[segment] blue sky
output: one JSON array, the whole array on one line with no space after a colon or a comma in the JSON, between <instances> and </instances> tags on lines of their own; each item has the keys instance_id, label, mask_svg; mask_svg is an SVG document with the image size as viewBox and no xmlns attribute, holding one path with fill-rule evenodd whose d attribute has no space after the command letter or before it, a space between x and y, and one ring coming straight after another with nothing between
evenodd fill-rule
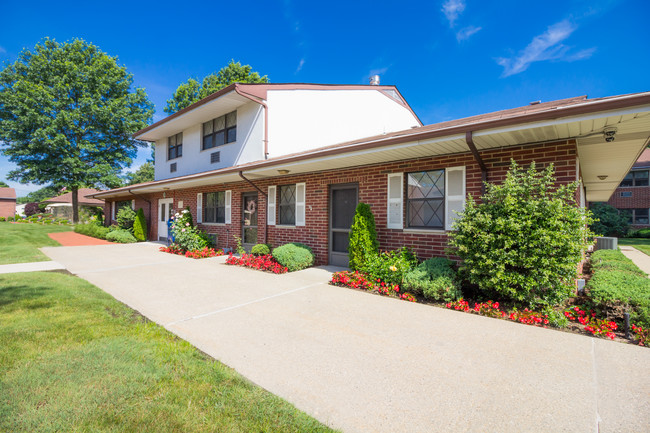
<instances>
[{"instance_id":1,"label":"blue sky","mask_svg":"<svg viewBox=\"0 0 650 433\"><path fill-rule=\"evenodd\" d=\"M190 77L200 78L219 69L233 59L249 65L275 83L292 82L367 84L369 75L380 74L382 84L395 84L425 124L525 105L536 100L546 101L581 95L600 97L650 90L650 26L650 3L646 0L547 0L543 2L461 0L360 2L332 0L325 2L278 0L239 2L161 1L53 2L6 0L0 6L0 63L13 62L22 49L31 48L45 36L61 41L82 38L99 46L102 50L117 58L134 76L135 85L145 88L157 111L154 120L164 118L163 107L177 86ZM9 182L21 196L39 187ZM13 166L0 155L0 181ZM132 167L138 167L150 154L144 149Z\"/></svg>"}]
</instances>

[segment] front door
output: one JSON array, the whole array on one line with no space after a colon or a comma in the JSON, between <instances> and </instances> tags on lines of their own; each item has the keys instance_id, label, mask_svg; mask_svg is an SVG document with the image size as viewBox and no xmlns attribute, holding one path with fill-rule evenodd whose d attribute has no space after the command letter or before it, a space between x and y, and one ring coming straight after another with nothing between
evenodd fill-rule
<instances>
[{"instance_id":1,"label":"front door","mask_svg":"<svg viewBox=\"0 0 650 433\"><path fill-rule=\"evenodd\" d=\"M242 196L242 246L248 251L257 243L258 221L258 210L257 212L258 196L256 191L251 193L244 193Z\"/></svg>"},{"instance_id":2,"label":"front door","mask_svg":"<svg viewBox=\"0 0 650 433\"><path fill-rule=\"evenodd\" d=\"M167 223L171 215L173 203L173 198L158 199L158 240L166 241L168 236L168 225Z\"/></svg>"},{"instance_id":3,"label":"front door","mask_svg":"<svg viewBox=\"0 0 650 433\"><path fill-rule=\"evenodd\" d=\"M329 263L332 265L348 267L349 262L348 248L350 231L358 201L358 184L340 184L330 186L330 220L329 253Z\"/></svg>"}]
</instances>

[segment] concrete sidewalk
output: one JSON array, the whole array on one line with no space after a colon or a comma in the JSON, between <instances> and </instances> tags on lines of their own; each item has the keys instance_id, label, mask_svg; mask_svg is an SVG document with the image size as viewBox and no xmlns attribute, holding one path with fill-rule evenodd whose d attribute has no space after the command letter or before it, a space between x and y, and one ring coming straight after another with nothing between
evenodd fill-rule
<instances>
[{"instance_id":1,"label":"concrete sidewalk","mask_svg":"<svg viewBox=\"0 0 650 433\"><path fill-rule=\"evenodd\" d=\"M646 254L631 246L620 245L619 247L622 253L636 264L641 270L647 274L650 274L650 257Z\"/></svg>"},{"instance_id":2,"label":"concrete sidewalk","mask_svg":"<svg viewBox=\"0 0 650 433\"><path fill-rule=\"evenodd\" d=\"M27 272L42 271L56 271L65 270L65 267L61 264L57 262L53 261L44 261L40 262L35 262L23 263L0 265L0 274L13 273Z\"/></svg>"},{"instance_id":3,"label":"concrete sidewalk","mask_svg":"<svg viewBox=\"0 0 650 433\"><path fill-rule=\"evenodd\" d=\"M156 243L106 246L42 248L47 255L66 266L68 270L98 286L253 381L329 425L347 432L648 432L650 418L650 349L405 302L328 285L328 269L314 268L292 274L276 275L223 265L224 257L195 260L158 252Z\"/></svg>"}]
</instances>

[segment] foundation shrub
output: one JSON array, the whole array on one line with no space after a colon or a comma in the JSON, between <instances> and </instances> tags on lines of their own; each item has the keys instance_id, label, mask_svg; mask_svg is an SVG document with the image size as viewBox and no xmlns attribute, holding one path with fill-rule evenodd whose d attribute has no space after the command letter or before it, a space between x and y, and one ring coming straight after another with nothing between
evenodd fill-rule
<instances>
[{"instance_id":1,"label":"foundation shrub","mask_svg":"<svg viewBox=\"0 0 650 433\"><path fill-rule=\"evenodd\" d=\"M606 203L597 202L592 204L590 207L594 219L589 228L597 235L602 236L621 236L626 234L629 229L628 217L625 212L621 212L612 206Z\"/></svg>"},{"instance_id":2,"label":"foundation shrub","mask_svg":"<svg viewBox=\"0 0 650 433\"><path fill-rule=\"evenodd\" d=\"M108 233L106 236L106 240L111 242L126 243L133 243L137 242L136 238L133 235L129 230L123 229L118 229Z\"/></svg>"},{"instance_id":3,"label":"foundation shrub","mask_svg":"<svg viewBox=\"0 0 650 433\"><path fill-rule=\"evenodd\" d=\"M271 253L271 249L269 245L267 244L257 244L253 246L250 253L256 256L262 256L267 255Z\"/></svg>"},{"instance_id":4,"label":"foundation shrub","mask_svg":"<svg viewBox=\"0 0 650 433\"><path fill-rule=\"evenodd\" d=\"M643 228L645 229L641 229L636 232L636 236L634 237L649 238L650 238L650 229L648 228Z\"/></svg>"},{"instance_id":5,"label":"foundation shrub","mask_svg":"<svg viewBox=\"0 0 650 433\"><path fill-rule=\"evenodd\" d=\"M147 236L147 224L144 215L143 209L139 208L136 214L135 219L133 225L133 234L137 241L141 242L146 240Z\"/></svg>"},{"instance_id":6,"label":"foundation shrub","mask_svg":"<svg viewBox=\"0 0 650 433\"><path fill-rule=\"evenodd\" d=\"M131 232L133 231L133 227L136 216L136 212L128 206L124 206L119 209L116 216L117 222L119 228Z\"/></svg>"},{"instance_id":7,"label":"foundation shrub","mask_svg":"<svg viewBox=\"0 0 650 433\"><path fill-rule=\"evenodd\" d=\"M4 217L0 217L0 222L5 222L6 220L6 218Z\"/></svg>"},{"instance_id":8,"label":"foundation shrub","mask_svg":"<svg viewBox=\"0 0 650 433\"><path fill-rule=\"evenodd\" d=\"M361 271L367 274L372 280L380 280L389 284L401 284L406 274L418 265L418 261L417 256L406 247L402 247L401 249L392 251L384 251L379 254L370 254L366 255Z\"/></svg>"},{"instance_id":9,"label":"foundation shrub","mask_svg":"<svg viewBox=\"0 0 650 433\"><path fill-rule=\"evenodd\" d=\"M212 247L213 242L209 235L193 226L192 216L188 208L173 214L171 228L174 244L184 251L194 251Z\"/></svg>"},{"instance_id":10,"label":"foundation shrub","mask_svg":"<svg viewBox=\"0 0 650 433\"><path fill-rule=\"evenodd\" d=\"M582 253L588 246L588 239L593 235L586 225L592 222L589 212L576 205L575 198L577 183L555 186L554 170L552 165L543 170L538 170L533 162L527 170L519 167L513 160L504 182L498 185L488 184L486 193L478 204L470 195L465 208L449 234L453 252L463 260L464 275L471 284L476 284L481 291L497 293L502 299L523 303L534 307L560 304L573 294L578 262L582 259Z\"/></svg>"},{"instance_id":11,"label":"foundation shrub","mask_svg":"<svg viewBox=\"0 0 650 433\"><path fill-rule=\"evenodd\" d=\"M301 270L313 265L315 259L312 251L309 246L299 243L288 243L273 249L272 254L273 258L279 263L287 268L291 272Z\"/></svg>"},{"instance_id":12,"label":"foundation shrub","mask_svg":"<svg viewBox=\"0 0 650 433\"><path fill-rule=\"evenodd\" d=\"M447 302L456 300L462 296L452 261L446 258L440 257L436 257L424 261L416 267L405 274L403 282L404 289L417 294L421 294L430 299Z\"/></svg>"},{"instance_id":13,"label":"foundation shrub","mask_svg":"<svg viewBox=\"0 0 650 433\"><path fill-rule=\"evenodd\" d=\"M349 265L350 269L355 270L362 269L366 260L366 256L377 256L379 245L377 239L374 216L368 204L364 203L358 203L356 209L349 237Z\"/></svg>"},{"instance_id":14,"label":"foundation shrub","mask_svg":"<svg viewBox=\"0 0 650 433\"><path fill-rule=\"evenodd\" d=\"M77 233L101 239L106 239L107 234L112 230L108 227L105 227L96 222L89 222L75 225L74 230Z\"/></svg>"}]
</instances>

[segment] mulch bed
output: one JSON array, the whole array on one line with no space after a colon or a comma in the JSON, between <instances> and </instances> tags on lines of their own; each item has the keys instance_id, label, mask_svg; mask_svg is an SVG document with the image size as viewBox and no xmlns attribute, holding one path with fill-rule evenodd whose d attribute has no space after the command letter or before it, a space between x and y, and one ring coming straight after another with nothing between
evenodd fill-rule
<instances>
[{"instance_id":1,"label":"mulch bed","mask_svg":"<svg viewBox=\"0 0 650 433\"><path fill-rule=\"evenodd\" d=\"M71 231L69 232L48 233L48 236L52 239L58 242L63 246L78 246L101 245L112 245L116 243L110 242L105 240L87 236L77 233Z\"/></svg>"}]
</instances>

